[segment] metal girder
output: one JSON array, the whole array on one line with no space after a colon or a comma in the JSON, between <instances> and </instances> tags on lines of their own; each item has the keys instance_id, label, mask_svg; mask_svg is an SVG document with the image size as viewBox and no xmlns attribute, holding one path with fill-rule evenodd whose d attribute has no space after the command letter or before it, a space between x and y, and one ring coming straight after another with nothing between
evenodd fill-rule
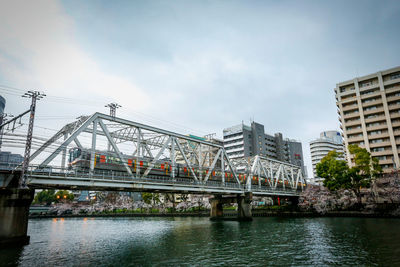
<instances>
[{"instance_id":1,"label":"metal girder","mask_svg":"<svg viewBox=\"0 0 400 267\"><path fill-rule=\"evenodd\" d=\"M223 157L224 155L228 166L231 171L231 172L233 175L238 184L240 185L240 182L238 178L235 170L232 166L230 162L229 157L227 155L225 150L223 148Z\"/></svg>"},{"instance_id":2,"label":"metal girder","mask_svg":"<svg viewBox=\"0 0 400 267\"><path fill-rule=\"evenodd\" d=\"M175 143L177 144L178 148L182 155L189 169L193 176L196 181L196 182L200 182L199 181L197 177L193 170L193 169L184 152L179 142L175 139Z\"/></svg>"},{"instance_id":3,"label":"metal girder","mask_svg":"<svg viewBox=\"0 0 400 267\"><path fill-rule=\"evenodd\" d=\"M130 175L133 176L133 174L131 170L127 164L117 146L113 140L106 126L103 122L102 120L98 120L100 126L105 134L107 138L114 150L117 154L125 168Z\"/></svg>"},{"instance_id":4,"label":"metal girder","mask_svg":"<svg viewBox=\"0 0 400 267\"><path fill-rule=\"evenodd\" d=\"M217 155L215 157L213 162L209 168L209 170L204 180L204 182L207 182L210 176L213 169L214 169L220 155L221 155L222 151L222 149L220 149L217 153Z\"/></svg>"},{"instance_id":5,"label":"metal girder","mask_svg":"<svg viewBox=\"0 0 400 267\"><path fill-rule=\"evenodd\" d=\"M143 175L143 177L146 177L154 166L157 161L160 157L166 148L169 144L171 140L171 138L170 136L166 143L165 141L163 146L160 150L156 156L150 164L146 170Z\"/></svg>"},{"instance_id":6,"label":"metal girder","mask_svg":"<svg viewBox=\"0 0 400 267\"><path fill-rule=\"evenodd\" d=\"M193 138L189 136L187 136L169 131L154 127L135 122L129 121L121 118L115 117L114 119L110 116L105 114L99 113L95 113L94 117L95 116L98 116L99 118L111 121L113 120L116 123L132 126L146 130L155 132L169 136L173 136L177 138L186 140L207 145L212 147L216 147L221 148L222 146L206 141Z\"/></svg>"},{"instance_id":7,"label":"metal girder","mask_svg":"<svg viewBox=\"0 0 400 267\"><path fill-rule=\"evenodd\" d=\"M261 185L262 179L265 179L265 183L271 188L276 190L279 182L282 182L282 187L286 189L286 181L291 189L297 189L299 181L302 183L302 189L305 182L301 172L301 167L287 163L263 157L257 155L246 159L245 158L237 159L232 160L233 164L236 168L247 169L248 171L248 177L246 180L246 190L253 190L252 185L252 180L254 176L258 176L258 188L261 188L262 184ZM294 178L296 175L296 179Z\"/></svg>"},{"instance_id":8,"label":"metal girder","mask_svg":"<svg viewBox=\"0 0 400 267\"><path fill-rule=\"evenodd\" d=\"M91 149L90 166L90 172L92 173L94 171L95 161L96 143L97 128L98 120L94 120L93 123L92 143Z\"/></svg>"},{"instance_id":9,"label":"metal girder","mask_svg":"<svg viewBox=\"0 0 400 267\"><path fill-rule=\"evenodd\" d=\"M39 166L45 166L51 161L60 153L63 148L63 147L67 147L80 133L84 130L98 117L96 112L94 115L93 115L80 125L80 127L75 130L56 150L42 162ZM35 155L41 154L39 153L42 151L39 151L40 149L38 151L40 152Z\"/></svg>"},{"instance_id":10,"label":"metal girder","mask_svg":"<svg viewBox=\"0 0 400 267\"><path fill-rule=\"evenodd\" d=\"M78 120L72 123L67 124L47 141L38 149L30 156L30 161L31 161L48 147L54 143L63 136L70 134L74 131L86 121L89 117L90 116L82 116L78 118ZM79 140L77 144L79 147Z\"/></svg>"}]
</instances>

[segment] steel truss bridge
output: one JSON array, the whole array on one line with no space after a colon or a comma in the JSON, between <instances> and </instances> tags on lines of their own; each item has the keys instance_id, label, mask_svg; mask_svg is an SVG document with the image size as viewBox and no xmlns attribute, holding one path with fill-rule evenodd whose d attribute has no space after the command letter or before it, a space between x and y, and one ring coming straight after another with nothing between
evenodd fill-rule
<instances>
[{"instance_id":1,"label":"steel truss bridge","mask_svg":"<svg viewBox=\"0 0 400 267\"><path fill-rule=\"evenodd\" d=\"M300 167L271 159L258 156L238 159L230 159L221 144L211 140L183 135L116 117L98 113L91 116L80 117L77 121L66 125L31 155L29 167L27 173L27 185L32 188L58 188L78 190L136 191L217 194L243 194L250 193L261 196L298 196L306 183ZM69 156L69 150L78 148L89 153L87 168L71 168ZM96 158L100 154L106 155L119 164L118 168L112 169L99 168ZM154 171L160 162L168 162L171 168L162 175L158 174ZM182 175L182 167L189 173ZM142 165L141 161L147 161Z\"/></svg>"}]
</instances>

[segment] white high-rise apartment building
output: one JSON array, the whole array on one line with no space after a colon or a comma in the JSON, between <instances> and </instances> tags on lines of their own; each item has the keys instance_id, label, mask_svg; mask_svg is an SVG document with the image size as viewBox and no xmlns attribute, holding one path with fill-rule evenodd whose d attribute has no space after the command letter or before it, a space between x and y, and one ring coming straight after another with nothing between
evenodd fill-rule
<instances>
[{"instance_id":1,"label":"white high-rise apartment building","mask_svg":"<svg viewBox=\"0 0 400 267\"><path fill-rule=\"evenodd\" d=\"M399 165L400 139L400 67L396 67L391 69L381 71L337 84L335 89L337 105L346 148L351 144L356 144L368 150L373 157L377 158L384 172L390 172L394 169L398 169ZM352 159L350 154L346 152L348 164L352 165Z\"/></svg>"},{"instance_id":2,"label":"white high-rise apartment building","mask_svg":"<svg viewBox=\"0 0 400 267\"><path fill-rule=\"evenodd\" d=\"M317 177L316 170L316 166L330 151L335 150L338 152L343 154L343 157L340 159L344 159L344 150L342 138L341 133L337 131L325 131L320 134L320 138L314 140L310 142L310 147L312 164L313 174L315 179Z\"/></svg>"}]
</instances>

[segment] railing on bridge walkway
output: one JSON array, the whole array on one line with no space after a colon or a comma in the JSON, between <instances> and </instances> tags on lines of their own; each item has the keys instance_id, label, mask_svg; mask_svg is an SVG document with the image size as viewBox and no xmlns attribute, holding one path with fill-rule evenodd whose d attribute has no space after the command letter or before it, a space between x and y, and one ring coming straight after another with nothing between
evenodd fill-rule
<instances>
[{"instance_id":1,"label":"railing on bridge walkway","mask_svg":"<svg viewBox=\"0 0 400 267\"><path fill-rule=\"evenodd\" d=\"M178 190L204 191L227 190L232 192L275 193L297 194L303 187L305 183L300 167L258 156L234 160L229 158L221 144L204 138L183 135L123 119L95 112L91 117L81 117L76 121L65 126L31 155L31 164L28 171L28 185L35 186L49 186L57 184L61 186L74 186L105 183L112 184L119 186L126 184L124 188L166 190L168 185ZM37 165L32 165L36 161Z\"/></svg>"}]
</instances>

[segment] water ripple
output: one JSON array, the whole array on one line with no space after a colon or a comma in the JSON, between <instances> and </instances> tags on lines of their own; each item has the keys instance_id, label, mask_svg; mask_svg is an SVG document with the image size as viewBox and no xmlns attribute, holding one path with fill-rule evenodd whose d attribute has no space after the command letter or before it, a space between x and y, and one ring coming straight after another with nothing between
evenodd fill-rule
<instances>
[{"instance_id":1,"label":"water ripple","mask_svg":"<svg viewBox=\"0 0 400 267\"><path fill-rule=\"evenodd\" d=\"M274 266L316 266L337 265L341 266L358 265L370 266L383 265L400 265L400 229L397 225L399 221L394 219L336 218L255 218L253 222L238 222L232 221L212 222L205 218L72 218L68 219L40 219L30 220L28 230L31 237L31 244L21 249L8 249L0 251L0 262L5 265L36 266L152 266Z\"/></svg>"}]
</instances>

